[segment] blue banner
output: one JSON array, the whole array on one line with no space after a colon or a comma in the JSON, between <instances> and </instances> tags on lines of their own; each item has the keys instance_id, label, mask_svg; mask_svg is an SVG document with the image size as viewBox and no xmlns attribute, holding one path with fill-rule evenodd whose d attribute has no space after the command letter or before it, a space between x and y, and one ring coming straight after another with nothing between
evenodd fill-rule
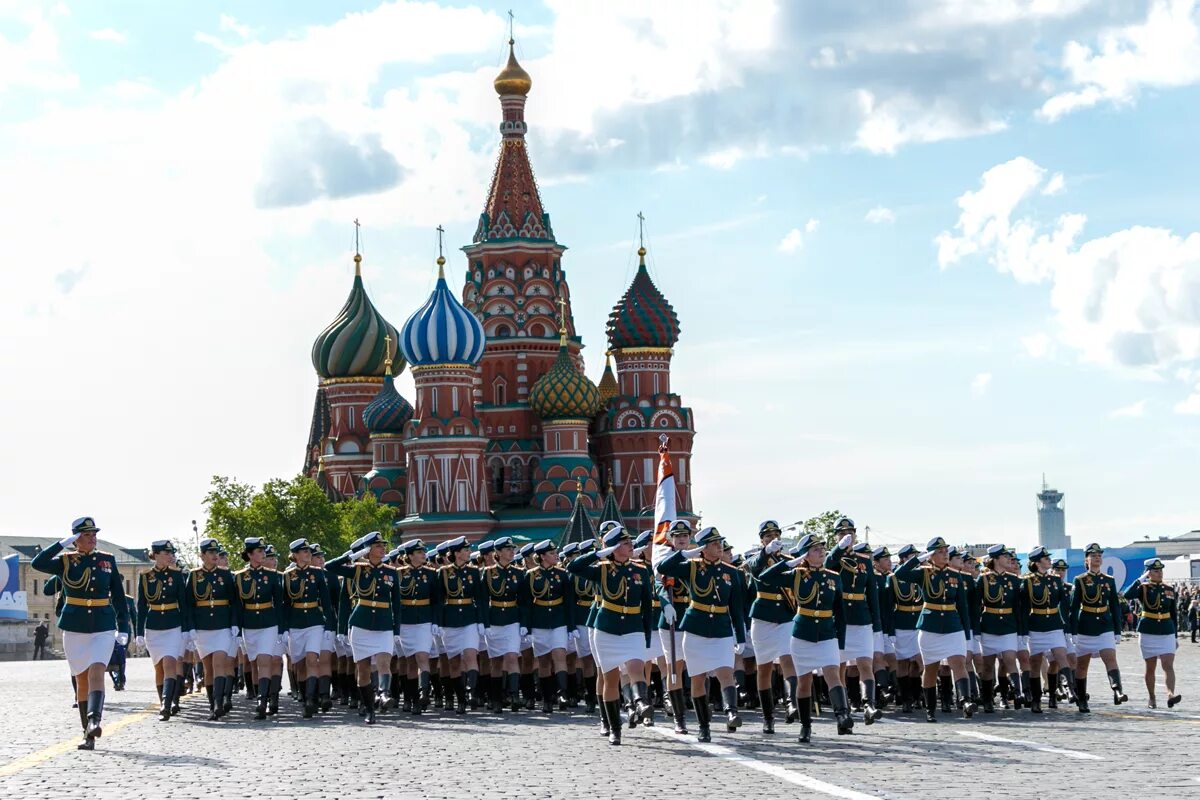
<instances>
[{"instance_id":1,"label":"blue banner","mask_svg":"<svg viewBox=\"0 0 1200 800\"><path fill-rule=\"evenodd\" d=\"M0 560L0 619L18 621L24 621L28 619L28 613L26 593L20 590L19 579L19 557L16 553Z\"/></svg>"},{"instance_id":2,"label":"blue banner","mask_svg":"<svg viewBox=\"0 0 1200 800\"><path fill-rule=\"evenodd\" d=\"M1112 576L1121 592L1130 586L1144 571L1144 561L1157 556L1156 548L1151 547L1139 547L1135 548L1113 548L1105 550L1101 571ZM1071 581L1086 570L1083 549L1058 549L1050 551L1053 560L1061 558L1066 560L1068 564L1067 581ZM1022 553L1021 558L1026 558Z\"/></svg>"}]
</instances>

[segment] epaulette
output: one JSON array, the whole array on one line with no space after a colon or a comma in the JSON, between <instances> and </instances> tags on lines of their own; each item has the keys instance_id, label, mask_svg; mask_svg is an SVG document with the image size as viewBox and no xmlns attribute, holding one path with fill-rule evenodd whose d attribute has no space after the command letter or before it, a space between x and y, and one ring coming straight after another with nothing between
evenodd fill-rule
<instances>
[{"instance_id":1,"label":"epaulette","mask_svg":"<svg viewBox=\"0 0 1200 800\"><path fill-rule=\"evenodd\" d=\"M822 567L819 571L825 573L836 576L840 575L838 571Z\"/></svg>"},{"instance_id":2,"label":"epaulette","mask_svg":"<svg viewBox=\"0 0 1200 800\"><path fill-rule=\"evenodd\" d=\"M233 572L235 576L244 574L248 572L251 567L247 566Z\"/></svg>"},{"instance_id":3,"label":"epaulette","mask_svg":"<svg viewBox=\"0 0 1200 800\"><path fill-rule=\"evenodd\" d=\"M353 562L352 566L371 566L369 560L362 559L357 561Z\"/></svg>"},{"instance_id":4,"label":"epaulette","mask_svg":"<svg viewBox=\"0 0 1200 800\"><path fill-rule=\"evenodd\" d=\"M92 550L91 555L102 556L107 556L112 557L113 555L112 553L105 551L97 550Z\"/></svg>"}]
</instances>

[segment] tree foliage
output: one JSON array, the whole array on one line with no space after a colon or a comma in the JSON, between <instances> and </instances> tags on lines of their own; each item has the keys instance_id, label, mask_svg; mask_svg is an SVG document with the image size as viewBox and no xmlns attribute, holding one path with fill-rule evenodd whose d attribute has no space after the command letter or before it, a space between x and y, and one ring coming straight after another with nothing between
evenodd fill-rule
<instances>
[{"instance_id":1,"label":"tree foliage","mask_svg":"<svg viewBox=\"0 0 1200 800\"><path fill-rule=\"evenodd\" d=\"M801 525L802 531L801 535L812 534L822 538L827 548L831 548L836 542L838 537L834 535L834 528L838 519L843 516L841 512L835 509L823 513L805 520Z\"/></svg>"},{"instance_id":2,"label":"tree foliage","mask_svg":"<svg viewBox=\"0 0 1200 800\"><path fill-rule=\"evenodd\" d=\"M375 529L390 538L395 511L388 505L379 505L373 495L367 494L361 499L352 498L336 503L331 502L315 482L305 476L267 481L260 489L224 476L214 476L210 488L203 501L208 511L203 533L218 539L235 556L241 552L245 538L256 536L275 546L282 559L286 557L289 542L300 537L319 543L328 553L341 554L353 540Z\"/></svg>"}]
</instances>

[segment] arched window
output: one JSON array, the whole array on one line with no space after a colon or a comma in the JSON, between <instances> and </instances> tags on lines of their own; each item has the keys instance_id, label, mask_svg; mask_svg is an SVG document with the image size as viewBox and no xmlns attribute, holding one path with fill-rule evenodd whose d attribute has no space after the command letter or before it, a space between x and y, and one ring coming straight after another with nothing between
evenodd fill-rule
<instances>
[{"instance_id":1,"label":"arched window","mask_svg":"<svg viewBox=\"0 0 1200 800\"><path fill-rule=\"evenodd\" d=\"M529 328L529 333L531 337L545 337L545 327L540 323L533 323Z\"/></svg>"},{"instance_id":2,"label":"arched window","mask_svg":"<svg viewBox=\"0 0 1200 800\"><path fill-rule=\"evenodd\" d=\"M495 334L497 338L506 338L511 337L512 333L510 328L506 325L502 324L497 326Z\"/></svg>"}]
</instances>

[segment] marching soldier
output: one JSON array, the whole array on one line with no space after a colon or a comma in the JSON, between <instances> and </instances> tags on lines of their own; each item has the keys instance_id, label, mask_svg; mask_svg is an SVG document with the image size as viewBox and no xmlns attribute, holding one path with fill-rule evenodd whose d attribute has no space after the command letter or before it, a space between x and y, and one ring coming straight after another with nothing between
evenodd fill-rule
<instances>
[{"instance_id":1,"label":"marching soldier","mask_svg":"<svg viewBox=\"0 0 1200 800\"><path fill-rule=\"evenodd\" d=\"M571 575L572 589L576 599L573 616L578 625L582 624L584 628L573 641L577 670L577 680L582 682L585 695L586 711L590 714L595 712L599 701L596 690L596 668L591 647L591 619L592 609L595 603L595 591L592 582L575 575ZM564 569L568 569L573 560L594 548L594 542L589 540L581 543L569 543L563 547Z\"/></svg>"},{"instance_id":2,"label":"marching soldier","mask_svg":"<svg viewBox=\"0 0 1200 800\"><path fill-rule=\"evenodd\" d=\"M219 542L214 538L206 538L199 543L201 565L188 573L184 592L197 651L204 666L210 709L209 721L218 720L231 711L234 683L234 666L237 650L236 642L240 629L233 574L227 569L218 566Z\"/></svg>"},{"instance_id":3,"label":"marching soldier","mask_svg":"<svg viewBox=\"0 0 1200 800\"><path fill-rule=\"evenodd\" d=\"M921 665L916 626L923 608L919 587L911 582L903 580L893 572L888 578L888 592L893 610L892 619L894 628L898 681L898 692L904 713L912 712L913 706L921 702L921 686L923 670ZM907 544L898 551L897 557L901 564L918 552L913 545Z\"/></svg>"},{"instance_id":4,"label":"marching soldier","mask_svg":"<svg viewBox=\"0 0 1200 800\"><path fill-rule=\"evenodd\" d=\"M893 683L893 676L897 675L897 661L895 653L895 631L894 614L896 605L894 595L889 590L888 581L893 568L891 553L886 547L879 547L872 552L870 572L878 610L878 625L874 632L875 643L874 663L877 697L876 704L877 708L889 695L894 699L895 687Z\"/></svg>"},{"instance_id":5,"label":"marching soldier","mask_svg":"<svg viewBox=\"0 0 1200 800\"><path fill-rule=\"evenodd\" d=\"M844 605L841 598L842 582L839 573L825 568L826 554L824 544L809 533L791 550L787 561L778 561L757 577L762 586L779 590L789 588L796 600L797 607L792 626L791 656L798 678L799 717L801 722L800 743L810 743L812 727L812 684L814 671L821 672L829 689L839 735L851 734L854 725L847 693L841 677L841 651L845 643ZM773 555L781 550L782 540L774 539L764 547L764 552Z\"/></svg>"},{"instance_id":6,"label":"marching soldier","mask_svg":"<svg viewBox=\"0 0 1200 800\"><path fill-rule=\"evenodd\" d=\"M255 665L257 674L257 706L254 719L263 720L269 713L273 715L278 712L278 696L282 683L281 672L274 669L274 659L281 655L286 631L283 588L280 573L267 566L265 542L257 536L244 539L244 548L241 555L247 566L233 575L240 606L239 613L242 620L242 637L248 660Z\"/></svg>"},{"instance_id":7,"label":"marching soldier","mask_svg":"<svg viewBox=\"0 0 1200 800\"><path fill-rule=\"evenodd\" d=\"M288 634L288 655L297 672L297 682L304 704L303 716L310 719L319 708L326 712L332 705L328 695L328 684L322 687L319 675L321 648L328 618L335 618L325 571L312 565L312 547L307 539L301 538L290 542L289 549L293 563L282 575L285 602L284 609Z\"/></svg>"},{"instance_id":8,"label":"marching soldier","mask_svg":"<svg viewBox=\"0 0 1200 800\"><path fill-rule=\"evenodd\" d=\"M674 649L675 663L669 664L672 652L671 637L671 628L681 620L689 604L688 590L682 582L662 576L656 585L656 593L661 607L657 622L657 632L663 652L662 671L666 678L668 698L675 724L675 734L687 735L686 720L687 702L683 680L686 664L681 645L681 637L677 638ZM668 542L674 551L683 551L690 547L692 530L689 521L680 519L673 522L668 532Z\"/></svg>"},{"instance_id":9,"label":"marching soldier","mask_svg":"<svg viewBox=\"0 0 1200 800\"><path fill-rule=\"evenodd\" d=\"M1156 661L1162 664L1168 694L1167 707L1172 709L1183 698L1175 692L1174 654L1177 646L1176 637L1176 625L1177 601L1175 589L1163 581L1163 562L1157 558L1144 561L1145 572L1125 592L1126 599L1139 601L1141 609L1137 628L1139 635L1141 653L1145 663L1145 681L1148 693L1148 706L1156 709L1155 686Z\"/></svg>"},{"instance_id":10,"label":"marching soldier","mask_svg":"<svg viewBox=\"0 0 1200 800\"><path fill-rule=\"evenodd\" d=\"M865 724L872 725L882 714L875 708L874 653L874 624L878 616L877 599L866 563L869 559L869 547L864 542L855 550L856 527L851 519L843 517L835 524L835 535L842 536L837 545L826 557L825 568L836 572L840 575L846 627L844 651L842 655L843 676L847 667L856 667L862 682ZM847 677L848 691L854 687Z\"/></svg>"},{"instance_id":11,"label":"marching soldier","mask_svg":"<svg viewBox=\"0 0 1200 800\"><path fill-rule=\"evenodd\" d=\"M754 599L750 607L750 637L757 662L757 686L763 717L763 734L774 734L774 709L773 684L775 664L779 664L788 689L786 723L794 723L800 714L797 700L798 680L791 656L792 625L795 614L795 600L788 589L777 590L761 586L758 577L770 567L785 559L776 552L767 552L766 545L781 538L781 529L775 520L766 520L759 525L759 541L763 549L748 559L747 564Z\"/></svg>"},{"instance_id":12,"label":"marching soldier","mask_svg":"<svg viewBox=\"0 0 1200 800\"><path fill-rule=\"evenodd\" d=\"M699 729L698 741L711 742L710 725L711 720L705 679L710 676L720 683L727 716L726 729L733 732L742 724L737 705L737 692L733 677L733 656L741 653L745 639L742 582L736 568L721 562L724 543L717 528L709 527L697 533L695 549L673 552L657 565L658 573L682 583L689 592L690 602L679 627L683 632L682 645L691 678L693 704L697 714Z\"/></svg>"},{"instance_id":13,"label":"marching soldier","mask_svg":"<svg viewBox=\"0 0 1200 800\"><path fill-rule=\"evenodd\" d=\"M544 713L551 713L552 699L557 691L560 710L566 709L567 699L567 648L570 642L578 636L574 619L575 598L571 577L559 564L559 554L553 542L548 539L535 543L534 552L538 565L525 573L520 584L521 627L530 633L533 645L533 655L537 659Z\"/></svg>"},{"instance_id":14,"label":"marching soldier","mask_svg":"<svg viewBox=\"0 0 1200 800\"><path fill-rule=\"evenodd\" d=\"M513 561L516 550L511 536L495 540L495 563L483 571L483 580L487 590L488 600L485 616L485 635L492 679L492 695L489 699L490 710L499 714L506 703L511 703L513 712L520 708L519 683L522 674L520 667L521 639L528 634L519 620L518 593L524 572Z\"/></svg>"},{"instance_id":15,"label":"marching soldier","mask_svg":"<svg viewBox=\"0 0 1200 800\"><path fill-rule=\"evenodd\" d=\"M1058 674L1066 674L1069 685L1074 683L1066 646L1064 622L1061 615L1061 605L1063 586L1061 578L1051 571L1051 559L1045 547L1037 546L1028 554L1029 572L1024 579L1022 611L1027 614L1026 626L1029 631L1031 662L1030 695L1032 713L1041 713L1041 669L1046 653L1050 655ZM1057 686L1047 686L1050 708L1057 708Z\"/></svg>"},{"instance_id":16,"label":"marching soldier","mask_svg":"<svg viewBox=\"0 0 1200 800\"><path fill-rule=\"evenodd\" d=\"M897 571L897 577L919 584L923 595L923 609L918 622L918 642L924 667L922 683L928 722L936 722L937 690L936 686L939 664L944 660L948 662L959 697L965 698L962 706L965 718L970 718L977 708L971 700L965 662L966 644L965 630L970 624L967 607L967 586L961 574L949 568L949 546L940 535L928 543L925 555L911 557Z\"/></svg>"},{"instance_id":17,"label":"marching soldier","mask_svg":"<svg viewBox=\"0 0 1200 800\"><path fill-rule=\"evenodd\" d=\"M626 667L631 675L641 675L643 658L651 632L653 587L644 582L642 569L632 562L633 536L624 528L618 525L609 528L603 538L603 549L578 556L568 567L568 572L592 582L597 589L592 648L599 670L598 688L602 703L602 720L608 732L610 745L621 745L621 720L618 702L621 668ZM650 708L642 696L638 705L639 716L649 716Z\"/></svg>"},{"instance_id":18,"label":"marching soldier","mask_svg":"<svg viewBox=\"0 0 1200 800\"><path fill-rule=\"evenodd\" d=\"M399 578L401 647L409 659L407 688L411 696L406 702L407 707L411 700L411 713L418 716L428 707L431 685L430 660L435 632L434 613L440 604L438 571L428 564L426 547L419 539L402 544L402 554L407 558L407 565L400 569Z\"/></svg>"},{"instance_id":19,"label":"marching soldier","mask_svg":"<svg viewBox=\"0 0 1200 800\"><path fill-rule=\"evenodd\" d=\"M455 713L466 714L468 693L474 696L479 675L478 657L480 643L485 637L488 592L480 570L469 564L469 549L464 536L441 544L448 563L440 569L441 620L439 626L447 662L447 670L441 674L452 683L456 700Z\"/></svg>"},{"instance_id":20,"label":"marching soldier","mask_svg":"<svg viewBox=\"0 0 1200 800\"><path fill-rule=\"evenodd\" d=\"M1099 655L1106 668L1116 706L1128 699L1122 689L1120 672L1117 665L1115 648L1122 630L1117 587L1112 577L1102 572L1103 550L1097 543L1090 543L1085 550L1086 571L1075 578L1072 596L1070 627L1075 634L1077 654L1076 685L1077 705L1080 713L1090 713L1086 688L1088 666L1093 656Z\"/></svg>"},{"instance_id":21,"label":"marching soldier","mask_svg":"<svg viewBox=\"0 0 1200 800\"><path fill-rule=\"evenodd\" d=\"M372 532L355 541L346 553L327 562L325 569L345 579L353 607L348 619L349 631L348 639L356 671L358 694L367 724L374 724L379 677L390 674L390 662L395 647L400 638L399 585L396 570L382 562L387 548L380 532Z\"/></svg>"},{"instance_id":22,"label":"marching soldier","mask_svg":"<svg viewBox=\"0 0 1200 800\"><path fill-rule=\"evenodd\" d=\"M129 624L128 611L123 584L114 556L96 549L96 535L99 530L92 517L82 517L73 521L71 534L36 554L32 562L33 569L58 577L61 583L63 600L57 623L62 632L65 655L76 682L76 698L84 737L77 749L94 750L94 740L102 735L102 720L105 689L104 675L115 641L128 643L128 636L117 631ZM62 552L74 544L74 552Z\"/></svg>"},{"instance_id":23,"label":"marching soldier","mask_svg":"<svg viewBox=\"0 0 1200 800\"><path fill-rule=\"evenodd\" d=\"M996 663L997 658L1012 687L1015 707L1019 709L1024 699L1017 659L1018 627L1021 618L1022 584L1011 571L1011 556L1004 544L997 544L988 549L983 571L976 582L981 611L978 625L984 662L984 672L981 678L981 695L984 713L994 713L993 690L997 678Z\"/></svg>"},{"instance_id":24,"label":"marching soldier","mask_svg":"<svg viewBox=\"0 0 1200 800\"><path fill-rule=\"evenodd\" d=\"M151 552L155 567L143 573L138 581L136 643L147 648L155 669L155 681L160 701L160 719L167 722L178 710L178 701L183 688L177 676L185 645L185 630L190 630L186 608L186 580L171 568L176 550L168 539L152 542Z\"/></svg>"},{"instance_id":25,"label":"marching soldier","mask_svg":"<svg viewBox=\"0 0 1200 800\"><path fill-rule=\"evenodd\" d=\"M327 713L333 706L332 690L334 661L336 648L335 644L338 618L337 607L340 590L340 581L325 570L325 555L319 543L310 543L311 559L311 568L318 570L326 584L329 604L326 608L318 658L318 695L321 713Z\"/></svg>"}]
</instances>

